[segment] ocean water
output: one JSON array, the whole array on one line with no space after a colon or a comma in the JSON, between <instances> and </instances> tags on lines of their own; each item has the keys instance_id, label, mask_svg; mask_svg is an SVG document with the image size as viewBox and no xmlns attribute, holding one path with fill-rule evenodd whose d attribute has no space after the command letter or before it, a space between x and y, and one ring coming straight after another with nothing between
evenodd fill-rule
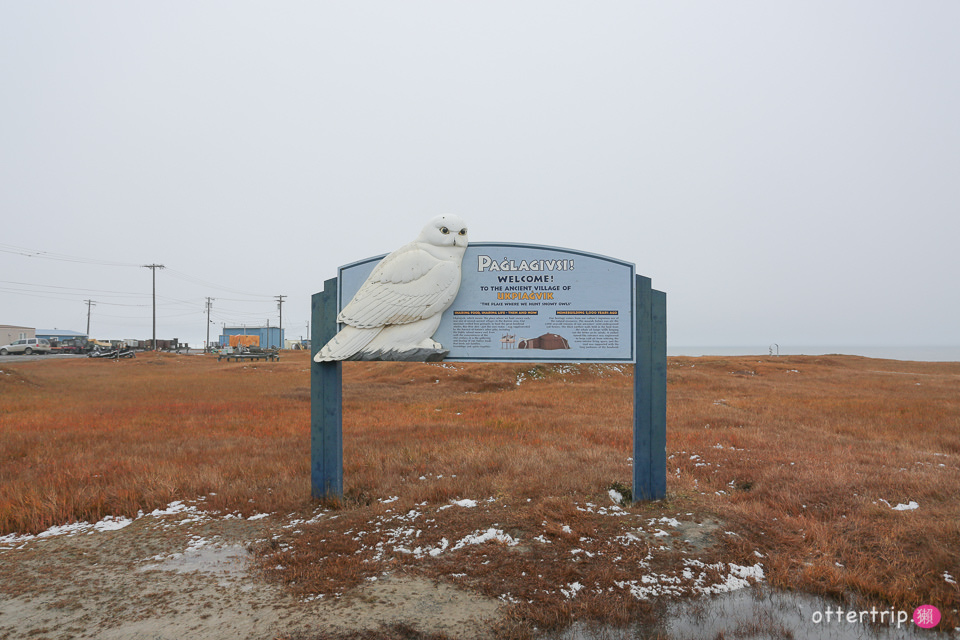
<instances>
[{"instance_id":1,"label":"ocean water","mask_svg":"<svg viewBox=\"0 0 960 640\"><path fill-rule=\"evenodd\" d=\"M885 359L937 362L960 362L960 345L950 346L875 346L799 345L782 344L776 345L720 346L679 346L667 345L667 356L696 356L789 355L816 355L839 354Z\"/></svg>"}]
</instances>

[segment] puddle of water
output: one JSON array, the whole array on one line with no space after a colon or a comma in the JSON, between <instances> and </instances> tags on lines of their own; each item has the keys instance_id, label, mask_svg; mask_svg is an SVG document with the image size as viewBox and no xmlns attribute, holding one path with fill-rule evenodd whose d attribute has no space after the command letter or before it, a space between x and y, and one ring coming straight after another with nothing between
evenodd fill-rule
<instances>
[{"instance_id":1,"label":"puddle of water","mask_svg":"<svg viewBox=\"0 0 960 640\"><path fill-rule=\"evenodd\" d=\"M226 546L206 545L198 547L191 547L182 553L173 555L159 562L141 567L140 571L157 570L182 572L199 572L216 575L238 575L246 572L248 555L244 547L237 545Z\"/></svg>"},{"instance_id":2,"label":"puddle of water","mask_svg":"<svg viewBox=\"0 0 960 640\"><path fill-rule=\"evenodd\" d=\"M722 596L676 604L668 610L666 629L672 638L701 638L705 631L710 638L722 634L737 637L762 639L819 638L825 640L890 640L908 638L930 637L930 631L918 628L911 620L913 612L843 605L836 602L806 594L761 589L740 590Z\"/></svg>"},{"instance_id":3,"label":"puddle of water","mask_svg":"<svg viewBox=\"0 0 960 640\"><path fill-rule=\"evenodd\" d=\"M664 608L659 624L654 627L621 629L583 625L575 625L555 640L636 640L643 639L674 640L698 640L720 638L734 638L746 640L788 640L812 638L827 640L895 640L921 638L941 640L960 637L960 632L939 632L918 627L912 621L913 612L843 604L808 594L781 592L757 587L715 596L692 599L671 603ZM871 618L881 625L871 624ZM848 618L850 611L856 614Z\"/></svg>"}]
</instances>

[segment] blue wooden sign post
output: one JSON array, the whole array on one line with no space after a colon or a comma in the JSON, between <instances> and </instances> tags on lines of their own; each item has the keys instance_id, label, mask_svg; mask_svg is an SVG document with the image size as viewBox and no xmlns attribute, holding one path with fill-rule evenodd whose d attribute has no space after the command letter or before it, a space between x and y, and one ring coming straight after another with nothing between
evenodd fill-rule
<instances>
[{"instance_id":1,"label":"blue wooden sign post","mask_svg":"<svg viewBox=\"0 0 960 640\"><path fill-rule=\"evenodd\" d=\"M312 296L311 364L311 474L312 494L313 498L342 498L343 493L342 424L342 362L313 362L312 357L318 349L337 333L337 315L339 311L337 303L338 278L325 280L324 291Z\"/></svg>"},{"instance_id":2,"label":"blue wooden sign post","mask_svg":"<svg viewBox=\"0 0 960 640\"><path fill-rule=\"evenodd\" d=\"M634 362L633 500L660 500L666 496L666 294L651 288L651 279L634 274L633 265L602 256L549 247L495 243L471 244L463 260L463 280L455 302L445 313L434 338L450 350L447 361ZM342 362L314 362L311 358L311 489L314 498L343 498L342 393ZM337 316L380 259L372 258L342 267L339 277L325 281L323 291L312 296L312 356L338 332ZM514 337L519 333L527 338L511 343L517 348L503 349L500 338Z\"/></svg>"},{"instance_id":3,"label":"blue wooden sign post","mask_svg":"<svg viewBox=\"0 0 960 640\"><path fill-rule=\"evenodd\" d=\"M651 280L643 276L636 276L636 328L639 339L634 374L633 495L634 501L663 499L666 494L666 294L651 288Z\"/></svg>"}]
</instances>

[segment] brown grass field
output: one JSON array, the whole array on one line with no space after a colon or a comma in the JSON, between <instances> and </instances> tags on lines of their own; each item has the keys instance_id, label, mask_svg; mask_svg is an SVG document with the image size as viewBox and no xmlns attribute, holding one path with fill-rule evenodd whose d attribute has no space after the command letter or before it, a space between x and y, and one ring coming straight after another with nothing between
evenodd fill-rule
<instances>
[{"instance_id":1,"label":"brown grass field","mask_svg":"<svg viewBox=\"0 0 960 640\"><path fill-rule=\"evenodd\" d=\"M348 363L344 364L344 446L345 497L328 518L278 537L258 550L265 574L299 594L338 594L386 571L407 571L456 584L486 595L512 594L507 635L515 637L585 619L624 624L653 614L649 602L589 592L573 600L557 593L556 585L613 583L632 579L650 550L650 541L623 549L616 559L603 555L605 541L625 534L626 520L597 514L596 505L611 506L608 489L632 483L632 368L625 366L576 365ZM749 566L762 559L766 582L775 587L870 602L911 611L920 604L935 604L943 614L942 630L960 625L960 369L960 363L917 363L844 356L802 357L670 357L668 365L668 498L627 508L631 517L649 519L687 514L700 522L719 522L721 532L706 556ZM313 514L317 506L310 498L309 358L294 351L275 363L230 364L211 357L145 353L131 360L0 361L0 533L37 533L53 525L126 515L205 496L205 508L243 513ZM426 548L493 527L526 542L541 533L550 544L484 544L434 558L376 551L376 545L400 534L384 524L413 511L444 526L425 526L416 544ZM475 509L440 508L464 497L481 502ZM892 507L913 502L920 507L899 512Z\"/></svg>"}]
</instances>

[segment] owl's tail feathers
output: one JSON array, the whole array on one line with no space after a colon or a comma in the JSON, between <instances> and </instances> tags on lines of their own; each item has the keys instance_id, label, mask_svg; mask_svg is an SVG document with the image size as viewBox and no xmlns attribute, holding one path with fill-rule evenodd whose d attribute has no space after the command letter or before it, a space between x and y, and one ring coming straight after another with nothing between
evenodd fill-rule
<instances>
[{"instance_id":1,"label":"owl's tail feathers","mask_svg":"<svg viewBox=\"0 0 960 640\"><path fill-rule=\"evenodd\" d=\"M356 354L369 344L381 331L383 327L367 328L358 328L347 325L325 345L319 351L313 359L317 362L347 360Z\"/></svg>"}]
</instances>

